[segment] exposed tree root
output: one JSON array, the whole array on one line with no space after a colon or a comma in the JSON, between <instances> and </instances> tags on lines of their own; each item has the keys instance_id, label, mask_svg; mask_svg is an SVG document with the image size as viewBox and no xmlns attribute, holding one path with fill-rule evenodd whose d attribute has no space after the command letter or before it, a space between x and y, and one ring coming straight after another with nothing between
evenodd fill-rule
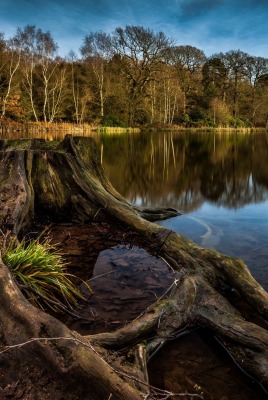
<instances>
[{"instance_id":1,"label":"exposed tree root","mask_svg":"<svg viewBox=\"0 0 268 400\"><path fill-rule=\"evenodd\" d=\"M7 141L0 142L0 177L1 183L0 206L0 229L4 232L11 230L14 235L19 237L34 221L55 221L79 223L94 221L108 221L112 224L128 227L140 236L144 243L148 244L155 255L161 257L175 273L174 283L166 295L147 308L141 316L116 331L86 336L82 336L69 330L66 326L53 317L35 308L24 298L5 265L0 262L0 360L1 370L9 373L0 385L0 394L4 395L13 384L14 398L18 396L22 386L28 378L27 399L42 399L40 386L47 379L47 390L54 390L55 400L63 396L67 399L135 399L172 398L173 394L151 388L148 381L147 360L163 343L189 327L201 325L210 329L242 369L257 380L268 390L268 294L254 279L243 262L197 246L185 238L149 221L168 217L179 214L173 209L150 210L134 208L114 190L106 178L98 161L93 141L88 138L73 138L68 136L62 143L51 143L39 140ZM252 321L240 308L240 304L232 305L229 295L234 289L244 303L248 303L256 315L256 320ZM133 352L133 362L126 361L118 352L127 348ZM26 372L24 378L20 378L18 371L11 370L15 364ZM37 370L41 375L38 385L30 382Z\"/></svg>"}]
</instances>

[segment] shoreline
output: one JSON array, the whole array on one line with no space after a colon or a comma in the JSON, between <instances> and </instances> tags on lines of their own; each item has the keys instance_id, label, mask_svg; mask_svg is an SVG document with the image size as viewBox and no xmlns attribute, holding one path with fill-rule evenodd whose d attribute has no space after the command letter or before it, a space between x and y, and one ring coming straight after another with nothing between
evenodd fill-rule
<instances>
[{"instance_id":1,"label":"shoreline","mask_svg":"<svg viewBox=\"0 0 268 400\"><path fill-rule=\"evenodd\" d=\"M121 134L130 133L153 132L184 132L197 133L208 132L221 134L222 133L226 134L239 133L251 134L268 132L267 127L250 127L246 128L232 127L185 127L176 125L163 127L115 127L101 126L90 124L80 124L80 125L64 122L29 122L25 123L10 121L0 121L0 139L8 139L12 138L17 139L25 137L51 140L56 139L61 139L68 134L85 136L99 134Z\"/></svg>"}]
</instances>

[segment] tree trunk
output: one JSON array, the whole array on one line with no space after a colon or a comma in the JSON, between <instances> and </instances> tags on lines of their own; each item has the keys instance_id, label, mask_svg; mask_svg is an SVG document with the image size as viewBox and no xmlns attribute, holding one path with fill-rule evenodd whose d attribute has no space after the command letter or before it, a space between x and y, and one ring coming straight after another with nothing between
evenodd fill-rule
<instances>
[{"instance_id":1,"label":"tree trunk","mask_svg":"<svg viewBox=\"0 0 268 400\"><path fill-rule=\"evenodd\" d=\"M3 399L10 398L45 399L53 392L53 399L128 399L157 398L157 392L150 390L147 379L146 359L168 339L190 325L201 325L210 329L244 371L256 379L268 391L268 294L253 278L243 261L222 255L214 251L201 248L185 238L149 221L158 220L179 214L173 209L141 209L131 206L111 185L105 176L98 160L93 139L67 136L63 142L49 142L38 140L0 141L0 228L3 233L10 231L18 237L29 228L33 222L71 222L76 224L105 221L114 225L127 227L133 232L174 270L175 277L171 292L145 310L142 315L124 327L115 331L86 336L82 336L70 330L55 318L33 307L22 295L6 266L1 261L0 268L0 356L1 374L0 393ZM132 364L126 361L117 352L127 347L135 350ZM235 291L240 300L233 306L231 294ZM249 304L253 313L245 314L243 304ZM254 314L254 320L249 316Z\"/></svg>"}]
</instances>

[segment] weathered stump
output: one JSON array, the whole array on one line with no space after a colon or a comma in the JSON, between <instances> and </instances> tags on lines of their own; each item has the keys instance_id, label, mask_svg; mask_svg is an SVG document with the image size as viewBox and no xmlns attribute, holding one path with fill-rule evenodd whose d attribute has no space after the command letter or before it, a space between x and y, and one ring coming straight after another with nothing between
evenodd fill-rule
<instances>
[{"instance_id":1,"label":"weathered stump","mask_svg":"<svg viewBox=\"0 0 268 400\"><path fill-rule=\"evenodd\" d=\"M201 325L210 329L244 371L256 379L268 391L268 294L253 278L243 261L225 256L214 251L201 248L185 238L149 221L157 220L178 214L175 209L139 209L132 206L116 192L106 178L97 157L93 139L67 136L61 143L36 140L0 141L0 228L3 233L10 231L18 237L35 222L69 222L83 224L94 221L107 221L111 224L127 227L140 236L143 241L175 271L175 278L172 290L168 296L151 305L140 317L116 331L87 336L82 336L71 331L55 318L33 307L22 295L6 266L1 261L0 268L0 334L1 398L18 398L23 395L29 399L48 398L52 392L55 400L63 397L67 399L130 399L155 398L148 386L146 359L151 354L171 336L190 325ZM125 362L116 352L126 347L135 349L134 363ZM240 301L232 305L232 294L234 290ZM245 313L243 304L249 304L252 313Z\"/></svg>"}]
</instances>

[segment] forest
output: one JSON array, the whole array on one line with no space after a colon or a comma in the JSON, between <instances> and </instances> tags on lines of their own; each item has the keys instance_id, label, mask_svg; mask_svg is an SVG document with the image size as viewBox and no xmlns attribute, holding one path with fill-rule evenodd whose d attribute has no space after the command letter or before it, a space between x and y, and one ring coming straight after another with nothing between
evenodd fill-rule
<instances>
[{"instance_id":1,"label":"forest","mask_svg":"<svg viewBox=\"0 0 268 400\"><path fill-rule=\"evenodd\" d=\"M141 26L131 26L119 27L109 34L101 31L91 32L85 36L77 53L71 50L65 58L58 56L58 47L51 33L31 25L18 29L13 37L6 39L4 33L0 33L0 121L33 122L69 122L77 124L86 123L105 126L160 127L174 126L185 127L265 127L267 123L268 91L268 59L251 55L239 50L231 50L225 53L220 52L207 58L201 49L188 45L177 45L175 39L167 37L163 32L156 32Z\"/></svg>"}]
</instances>

